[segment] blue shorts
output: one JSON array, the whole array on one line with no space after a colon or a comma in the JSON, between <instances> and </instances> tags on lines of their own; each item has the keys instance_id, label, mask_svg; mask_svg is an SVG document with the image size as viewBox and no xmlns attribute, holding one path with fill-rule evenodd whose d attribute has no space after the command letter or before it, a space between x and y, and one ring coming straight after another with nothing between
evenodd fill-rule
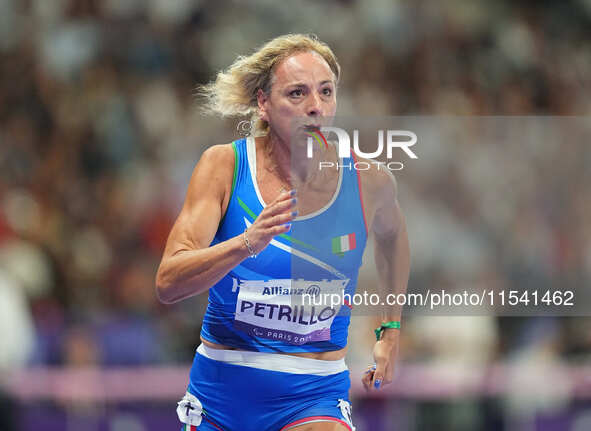
<instances>
[{"instance_id":1,"label":"blue shorts","mask_svg":"<svg viewBox=\"0 0 591 431\"><path fill-rule=\"evenodd\" d=\"M302 374L304 369L298 370L288 367L297 363L300 368L312 365L330 363L335 361L324 361L270 353L246 352L247 355L271 355L273 364L265 369L248 366L211 359L198 352L195 356L190 375L190 382L185 397L178 404L177 413L183 425L183 430L192 431L282 431L308 423L324 421L331 421L340 423L350 431L356 430L351 422L351 408L348 394L350 386L349 370L345 370L332 374L316 370L314 374ZM273 370L282 367L282 359L289 366L285 367L297 373ZM225 350L220 352L237 352Z\"/></svg>"}]
</instances>

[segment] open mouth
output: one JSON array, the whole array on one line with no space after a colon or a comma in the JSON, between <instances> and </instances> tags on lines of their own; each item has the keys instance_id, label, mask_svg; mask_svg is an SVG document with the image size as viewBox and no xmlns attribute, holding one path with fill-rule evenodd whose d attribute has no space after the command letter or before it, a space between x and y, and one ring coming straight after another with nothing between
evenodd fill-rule
<instances>
[{"instance_id":1,"label":"open mouth","mask_svg":"<svg viewBox=\"0 0 591 431\"><path fill-rule=\"evenodd\" d=\"M320 130L321 125L317 124L309 124L303 126L304 130L305 130L308 132L319 132Z\"/></svg>"}]
</instances>

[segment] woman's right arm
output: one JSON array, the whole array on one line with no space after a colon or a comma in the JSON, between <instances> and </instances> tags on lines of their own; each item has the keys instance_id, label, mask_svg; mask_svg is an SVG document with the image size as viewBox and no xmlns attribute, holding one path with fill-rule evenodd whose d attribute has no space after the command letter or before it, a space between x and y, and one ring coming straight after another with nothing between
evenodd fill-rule
<instances>
[{"instance_id":1,"label":"woman's right arm","mask_svg":"<svg viewBox=\"0 0 591 431\"><path fill-rule=\"evenodd\" d=\"M169 304L206 291L249 255L242 234L210 247L222 216L224 202L230 195L233 178L234 152L230 145L217 145L209 148L204 152L192 175L183 207L169 235L161 262L156 277L157 295L161 302ZM289 193L284 193L262 211L248 231L248 238L257 254L263 249L275 235L290 230L283 224L290 221L293 217L291 210L294 204Z\"/></svg>"}]
</instances>

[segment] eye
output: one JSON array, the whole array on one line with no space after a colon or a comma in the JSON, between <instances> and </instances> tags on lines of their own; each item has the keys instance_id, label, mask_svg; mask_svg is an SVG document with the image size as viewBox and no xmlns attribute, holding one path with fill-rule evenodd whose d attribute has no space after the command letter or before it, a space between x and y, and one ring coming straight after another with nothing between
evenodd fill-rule
<instances>
[{"instance_id":1,"label":"eye","mask_svg":"<svg viewBox=\"0 0 591 431\"><path fill-rule=\"evenodd\" d=\"M328 96L332 95L332 88L327 87L323 89L322 90L323 95Z\"/></svg>"},{"instance_id":2,"label":"eye","mask_svg":"<svg viewBox=\"0 0 591 431\"><path fill-rule=\"evenodd\" d=\"M292 97L299 97L303 95L303 93L302 89L297 89L293 90L288 94Z\"/></svg>"}]
</instances>

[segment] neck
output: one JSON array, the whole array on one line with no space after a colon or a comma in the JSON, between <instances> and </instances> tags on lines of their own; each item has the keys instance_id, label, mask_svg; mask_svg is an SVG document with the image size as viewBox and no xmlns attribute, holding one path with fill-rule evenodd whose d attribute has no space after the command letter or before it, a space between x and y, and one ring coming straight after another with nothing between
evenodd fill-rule
<instances>
[{"instance_id":1,"label":"neck","mask_svg":"<svg viewBox=\"0 0 591 431\"><path fill-rule=\"evenodd\" d=\"M304 157L300 157L296 158L292 157L292 151L289 143L282 140L271 131L264 139L264 147L271 166L275 166L276 171L292 188L296 188L311 181L313 179L315 171L310 160Z\"/></svg>"}]
</instances>

